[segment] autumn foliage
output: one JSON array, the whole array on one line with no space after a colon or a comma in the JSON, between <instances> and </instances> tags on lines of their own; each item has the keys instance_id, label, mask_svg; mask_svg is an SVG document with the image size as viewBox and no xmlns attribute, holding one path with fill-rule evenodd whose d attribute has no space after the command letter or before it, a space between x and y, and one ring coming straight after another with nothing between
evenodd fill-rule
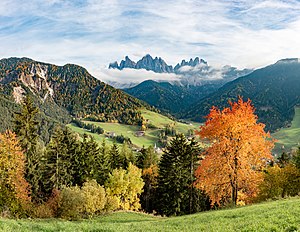
<instances>
[{"instance_id":1,"label":"autumn foliage","mask_svg":"<svg viewBox=\"0 0 300 232\"><path fill-rule=\"evenodd\" d=\"M234 205L240 202L246 203L257 194L258 184L263 180L261 170L266 165L268 160L272 159L271 151L274 145L274 142L268 133L264 131L264 124L257 122L257 117L254 113L254 108L251 104L250 100L244 102L240 97L237 102L229 102L230 107L221 110L216 107L212 107L206 121L205 125L200 127L200 130L195 133L203 139L207 139L211 145L204 153L204 158L201 163L196 172L197 180L195 184L198 188L203 189L210 197L212 203L223 204L231 201Z\"/></svg>"},{"instance_id":2,"label":"autumn foliage","mask_svg":"<svg viewBox=\"0 0 300 232\"><path fill-rule=\"evenodd\" d=\"M29 185L24 177L25 171L25 157L22 151L15 134L10 131L6 131L5 133L0 134L0 206L2 209L6 207L12 211L17 210L17 208L21 206L25 206L30 200L29 193Z\"/></svg>"}]
</instances>

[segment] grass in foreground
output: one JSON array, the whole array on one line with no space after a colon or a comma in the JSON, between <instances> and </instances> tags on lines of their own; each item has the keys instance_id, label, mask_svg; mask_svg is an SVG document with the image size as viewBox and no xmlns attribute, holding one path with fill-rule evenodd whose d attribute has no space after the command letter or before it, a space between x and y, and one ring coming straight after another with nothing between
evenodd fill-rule
<instances>
[{"instance_id":1,"label":"grass in foreground","mask_svg":"<svg viewBox=\"0 0 300 232\"><path fill-rule=\"evenodd\" d=\"M290 149L294 149L300 146L300 107L296 107L295 110L295 115L291 124L291 127L287 128L280 129L279 131L272 134L273 137L278 140L275 147L274 152L278 153L279 154L283 152L282 146L284 146L284 151L289 151Z\"/></svg>"},{"instance_id":2,"label":"grass in foreground","mask_svg":"<svg viewBox=\"0 0 300 232\"><path fill-rule=\"evenodd\" d=\"M0 219L0 231L12 231L16 232L21 231L136 231L220 231L224 232L229 231L300 231L300 198L292 198L248 206L239 208L207 212L178 217L164 218L137 213L127 212L119 212L97 218L90 220L84 220L73 222L52 219L48 220L16 220Z\"/></svg>"}]
</instances>

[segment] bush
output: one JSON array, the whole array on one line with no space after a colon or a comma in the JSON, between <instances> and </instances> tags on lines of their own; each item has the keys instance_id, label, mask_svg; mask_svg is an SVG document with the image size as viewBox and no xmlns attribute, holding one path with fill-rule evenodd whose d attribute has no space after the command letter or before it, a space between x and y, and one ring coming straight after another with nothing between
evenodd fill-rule
<instances>
[{"instance_id":1,"label":"bush","mask_svg":"<svg viewBox=\"0 0 300 232\"><path fill-rule=\"evenodd\" d=\"M50 218L57 217L58 215L59 204L61 203L61 193L59 190L55 189L54 189L49 199L45 202L39 205L33 207L31 215L34 217L39 218Z\"/></svg>"},{"instance_id":2,"label":"bush","mask_svg":"<svg viewBox=\"0 0 300 232\"><path fill-rule=\"evenodd\" d=\"M257 198L257 201L260 201L268 199L275 199L281 197L292 196L296 196L300 191L300 182L299 175L300 177L300 172L294 164L289 164L282 168L277 165L268 168L264 174L264 180L259 187L260 191Z\"/></svg>"},{"instance_id":3,"label":"bush","mask_svg":"<svg viewBox=\"0 0 300 232\"><path fill-rule=\"evenodd\" d=\"M101 186L94 180L89 180L83 184L82 189L77 186L73 187L67 187L62 190L60 200L59 208L59 212L58 216L65 219L70 219L74 220L81 218L85 216L92 216L96 214L102 213L106 208L110 210L115 210L115 199L109 199L108 205L106 196L105 189Z\"/></svg>"},{"instance_id":4,"label":"bush","mask_svg":"<svg viewBox=\"0 0 300 232\"><path fill-rule=\"evenodd\" d=\"M82 216L81 215L84 210L84 202L85 204L84 196L81 190L78 186L74 186L76 187L68 187L64 188L61 192L61 199L59 208L59 212L58 216L65 219L78 219Z\"/></svg>"},{"instance_id":5,"label":"bush","mask_svg":"<svg viewBox=\"0 0 300 232\"><path fill-rule=\"evenodd\" d=\"M118 209L120 204L119 198L116 196L111 196L107 195L106 203L105 208L104 208L106 212L114 211Z\"/></svg>"},{"instance_id":6,"label":"bush","mask_svg":"<svg viewBox=\"0 0 300 232\"><path fill-rule=\"evenodd\" d=\"M107 200L106 197L105 189L96 182L96 180L91 180L84 183L82 188L81 191L83 195L84 199L84 212L88 214L89 215L93 215L98 212L100 212L104 209Z\"/></svg>"}]
</instances>

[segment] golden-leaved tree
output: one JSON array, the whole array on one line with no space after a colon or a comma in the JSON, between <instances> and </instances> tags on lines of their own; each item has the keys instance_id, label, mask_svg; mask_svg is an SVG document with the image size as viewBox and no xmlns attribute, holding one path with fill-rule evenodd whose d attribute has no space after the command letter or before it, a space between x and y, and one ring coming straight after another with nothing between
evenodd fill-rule
<instances>
[{"instance_id":1,"label":"golden-leaved tree","mask_svg":"<svg viewBox=\"0 0 300 232\"><path fill-rule=\"evenodd\" d=\"M204 190L210 197L212 203L222 204L227 203L231 200L233 204L250 202L248 201L257 194L258 189L258 185L262 180L262 168L266 165L268 160L272 159L271 151L274 145L274 140L264 130L265 125L257 122L257 117L254 113L255 109L252 105L250 100L244 102L240 96L237 102L229 102L230 106L221 110L216 107L212 107L206 121L205 125L201 126L199 131L195 133L203 139L207 139L210 143L210 147L203 154L205 158L202 161L196 172L197 179L195 185L199 188Z\"/></svg>"},{"instance_id":2,"label":"golden-leaved tree","mask_svg":"<svg viewBox=\"0 0 300 232\"><path fill-rule=\"evenodd\" d=\"M30 186L25 179L25 158L15 134L10 131L6 131L5 133L0 134L0 209L3 210L6 208L8 208L12 214L18 215L22 213L23 208L29 204L30 200L29 194L30 190Z\"/></svg>"},{"instance_id":3,"label":"golden-leaved tree","mask_svg":"<svg viewBox=\"0 0 300 232\"><path fill-rule=\"evenodd\" d=\"M144 183L142 177L142 170L133 165L130 162L127 171L121 168L113 170L112 174L110 174L108 179L105 185L107 193L108 200L113 199L117 200L117 209L128 210L140 210L140 204L139 197L143 190Z\"/></svg>"}]
</instances>

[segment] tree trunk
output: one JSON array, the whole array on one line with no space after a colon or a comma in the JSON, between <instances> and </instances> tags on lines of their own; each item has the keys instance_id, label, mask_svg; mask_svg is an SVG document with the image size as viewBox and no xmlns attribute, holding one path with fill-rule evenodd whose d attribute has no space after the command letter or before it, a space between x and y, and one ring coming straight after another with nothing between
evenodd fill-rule
<instances>
[{"instance_id":1,"label":"tree trunk","mask_svg":"<svg viewBox=\"0 0 300 232\"><path fill-rule=\"evenodd\" d=\"M238 168L238 160L236 156L234 159L234 174L232 182L231 180L232 192L232 201L235 206L237 204L238 192L238 180L237 176L238 172L237 174Z\"/></svg>"}]
</instances>

